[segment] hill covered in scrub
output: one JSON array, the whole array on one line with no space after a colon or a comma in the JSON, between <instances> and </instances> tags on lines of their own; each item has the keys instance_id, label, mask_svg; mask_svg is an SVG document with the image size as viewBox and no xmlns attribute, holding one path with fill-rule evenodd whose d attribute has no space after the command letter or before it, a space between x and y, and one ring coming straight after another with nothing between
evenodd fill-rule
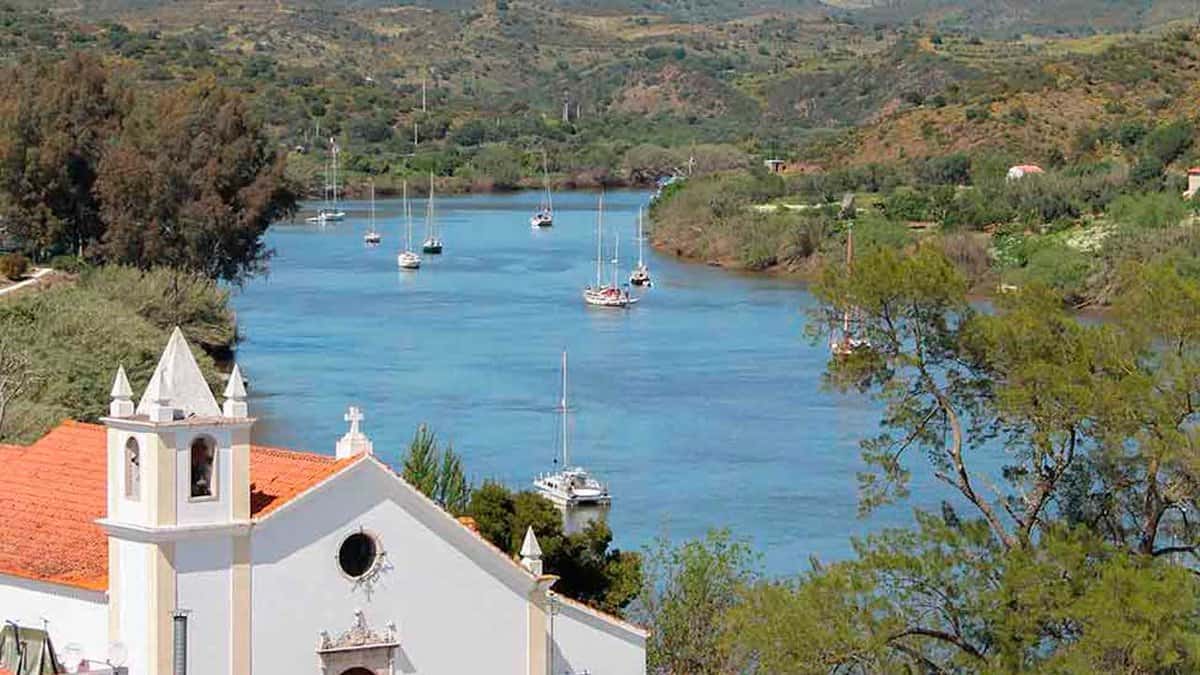
<instances>
[{"instance_id":1,"label":"hill covered in scrub","mask_svg":"<svg viewBox=\"0 0 1200 675\"><path fill-rule=\"evenodd\" d=\"M330 3L274 0L117 0L43 3L0 1L0 61L12 65L28 58L56 58L72 50L97 52L140 88L164 87L210 73L247 95L275 139L293 153L289 163L293 175L316 189L330 135L341 145L352 189L371 178L385 191L404 179L432 172L464 188L511 187L531 183L545 150L555 182L566 186L627 183L652 171L626 161L632 147L651 145L686 155L693 145L725 147L732 166L769 155L817 159L827 164L901 160L1002 143L1034 156L1048 151L1087 113L1123 96L1119 91L1080 97L1077 84L1100 62L1115 69L1102 77L1130 88L1147 83L1123 75L1122 67L1137 70L1161 57L1157 47L1189 7L1169 1L1034 3L1014 0L754 3L599 0L558 3L537 0L397 3L357 0ZM1187 86L1153 81L1143 88L1163 115L1182 108ZM1135 53L1122 61L1108 51L1135 44ZM1121 37L1102 32L1144 30Z\"/></svg>"}]
</instances>

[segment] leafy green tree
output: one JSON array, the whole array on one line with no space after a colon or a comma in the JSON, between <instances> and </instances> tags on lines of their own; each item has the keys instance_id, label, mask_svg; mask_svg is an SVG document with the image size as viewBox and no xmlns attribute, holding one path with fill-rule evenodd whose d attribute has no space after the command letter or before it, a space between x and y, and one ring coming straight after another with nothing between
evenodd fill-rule
<instances>
[{"instance_id":1,"label":"leafy green tree","mask_svg":"<svg viewBox=\"0 0 1200 675\"><path fill-rule=\"evenodd\" d=\"M713 530L704 539L692 541L673 547L663 538L646 556L643 588L633 615L648 627L647 659L650 672L713 675L739 671L734 659L737 636L729 633L726 614L738 604L742 590L757 578L757 558L746 543L733 539L727 530Z\"/></svg>"},{"instance_id":2,"label":"leafy green tree","mask_svg":"<svg viewBox=\"0 0 1200 675\"><path fill-rule=\"evenodd\" d=\"M12 234L18 237L29 251L36 254L69 252L80 254L99 243L103 234L100 202L95 190L101 158L131 102L127 93L111 81L106 66L95 56L75 52L58 62L39 61L5 69L3 80L9 84L0 105L0 189L3 193L4 216Z\"/></svg>"},{"instance_id":3,"label":"leafy green tree","mask_svg":"<svg viewBox=\"0 0 1200 675\"><path fill-rule=\"evenodd\" d=\"M460 457L455 453L451 445L440 449L435 434L423 423L418 428L401 462L401 475L411 485L454 515L465 513L471 498L471 488L465 476Z\"/></svg>"},{"instance_id":4,"label":"leafy green tree","mask_svg":"<svg viewBox=\"0 0 1200 675\"><path fill-rule=\"evenodd\" d=\"M569 535L564 532L561 512L548 500L533 491L514 492L496 482L487 481L472 493L466 513L474 519L481 535L512 557L518 555L526 530L532 526L542 549L545 572L560 576L554 590L608 612L619 614L637 595L641 587L641 557L636 553L611 548L612 533L605 521L592 522L581 531Z\"/></svg>"},{"instance_id":5,"label":"leafy green tree","mask_svg":"<svg viewBox=\"0 0 1200 675\"><path fill-rule=\"evenodd\" d=\"M237 282L263 269L270 252L262 239L269 224L293 213L297 197L284 177L284 160L257 121L252 118L244 100L209 77L192 84L141 100L123 121L121 132L105 151L97 172L96 191L100 198L100 214L106 226L100 249L105 260L143 267L163 264L200 273L211 278Z\"/></svg>"}]
</instances>

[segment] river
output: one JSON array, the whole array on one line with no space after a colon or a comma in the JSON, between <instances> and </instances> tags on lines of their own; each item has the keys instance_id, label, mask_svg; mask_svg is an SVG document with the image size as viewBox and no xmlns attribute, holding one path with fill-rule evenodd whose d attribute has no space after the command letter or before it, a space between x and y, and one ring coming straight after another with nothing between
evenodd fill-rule
<instances>
[{"instance_id":1,"label":"river","mask_svg":"<svg viewBox=\"0 0 1200 675\"><path fill-rule=\"evenodd\" d=\"M734 274L645 252L656 286L630 311L586 308L580 290L594 278L595 193L557 193L554 228L532 232L528 223L537 193L448 197L438 202L446 250L415 272L399 272L394 259L401 239L399 201L389 200L376 204L384 243L371 250L362 244L367 204L347 202L347 221L334 225L281 224L268 231L268 243L276 252L268 275L252 280L233 298L242 335L237 358L250 381L256 442L332 453L348 404L361 406L377 455L394 463L420 423L427 423L462 454L472 480L495 479L523 489L537 472L551 469L555 454L560 351L569 350L572 458L609 483L614 499L609 517L618 547L638 549L662 535L678 540L724 526L755 544L770 574L806 569L810 555L827 561L851 555L850 537L912 522L912 507L936 507L948 489L916 470L910 500L857 519L855 472L861 469L857 441L876 433L880 409L864 397L834 394L820 385L828 347L810 343L802 331L811 297L795 282ZM635 211L648 195L624 190L606 196L607 258L614 229L620 233L624 275L636 254Z\"/></svg>"}]
</instances>

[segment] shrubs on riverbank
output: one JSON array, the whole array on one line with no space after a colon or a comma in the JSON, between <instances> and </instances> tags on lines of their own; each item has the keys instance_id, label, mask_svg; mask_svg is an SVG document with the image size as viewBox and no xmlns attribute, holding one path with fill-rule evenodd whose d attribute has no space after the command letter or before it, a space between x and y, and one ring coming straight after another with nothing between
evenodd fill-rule
<instances>
[{"instance_id":1,"label":"shrubs on riverbank","mask_svg":"<svg viewBox=\"0 0 1200 675\"><path fill-rule=\"evenodd\" d=\"M903 247L916 240L934 240L964 272L977 292L991 292L1000 284L1020 286L1039 281L1055 288L1070 305L1106 305L1119 285L1117 272L1126 261L1170 258L1200 270L1200 238L1193 223L1195 205L1181 198L1175 181L1166 179L1150 190L1119 165L1080 165L1014 180L1006 179L1006 162L987 156L971 159L963 157L924 162L910 172L861 169L790 178L785 182L759 171L737 172L690 180L665 194L652 211L651 239L658 248L685 258L749 270L774 270L807 275L818 260L843 257L846 223L838 221L840 190L857 192L857 212L852 222L858 246Z\"/></svg>"},{"instance_id":2,"label":"shrubs on riverbank","mask_svg":"<svg viewBox=\"0 0 1200 675\"><path fill-rule=\"evenodd\" d=\"M136 391L146 385L172 328L178 324L193 343L221 353L232 346L235 332L232 312L227 308L228 293L215 283L186 273L162 269L143 272L129 268L111 267L86 271L76 284L60 286L0 302L0 374L9 384L0 391L0 440L7 442L30 442L63 419L95 420L106 413L109 389L118 366L124 366ZM211 385L220 383L213 357L200 351L195 356Z\"/></svg>"}]
</instances>

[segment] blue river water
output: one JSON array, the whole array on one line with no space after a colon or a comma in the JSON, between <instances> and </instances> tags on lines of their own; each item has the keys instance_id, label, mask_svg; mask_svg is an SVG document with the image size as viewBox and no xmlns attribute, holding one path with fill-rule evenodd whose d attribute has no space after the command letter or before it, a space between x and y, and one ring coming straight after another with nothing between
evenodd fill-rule
<instances>
[{"instance_id":1,"label":"blue river water","mask_svg":"<svg viewBox=\"0 0 1200 675\"><path fill-rule=\"evenodd\" d=\"M556 194L555 227L534 232L527 221L539 198L535 193L449 197L438 201L446 254L427 257L419 272L398 271L395 259L402 238L399 201L379 200L376 214L385 239L377 249L363 246L367 204L348 202L346 222L322 227L298 222L274 226L266 237L276 253L268 274L249 283L233 298L242 335L237 357L250 382L252 413L259 417L255 442L332 453L348 405L362 406L377 455L394 463L420 423L427 423L462 454L472 480L497 479L513 487L527 487L535 473L554 468L560 352L569 350L572 462L584 465L610 485L614 501L609 517L618 547L638 549L664 534L673 540L701 536L708 528L725 527L754 544L768 573L783 574L807 568L810 555L827 561L851 555L850 537L912 522L912 507L935 507L949 490L916 470L909 501L857 518L858 440L876 433L880 409L864 397L832 393L820 385L829 350L808 340L803 333L810 297L799 283L736 274L645 252L656 285L630 311L586 308L580 290L594 279L595 193ZM606 195L607 236L619 233L624 276L636 257L636 211L648 195L630 191Z\"/></svg>"}]
</instances>

